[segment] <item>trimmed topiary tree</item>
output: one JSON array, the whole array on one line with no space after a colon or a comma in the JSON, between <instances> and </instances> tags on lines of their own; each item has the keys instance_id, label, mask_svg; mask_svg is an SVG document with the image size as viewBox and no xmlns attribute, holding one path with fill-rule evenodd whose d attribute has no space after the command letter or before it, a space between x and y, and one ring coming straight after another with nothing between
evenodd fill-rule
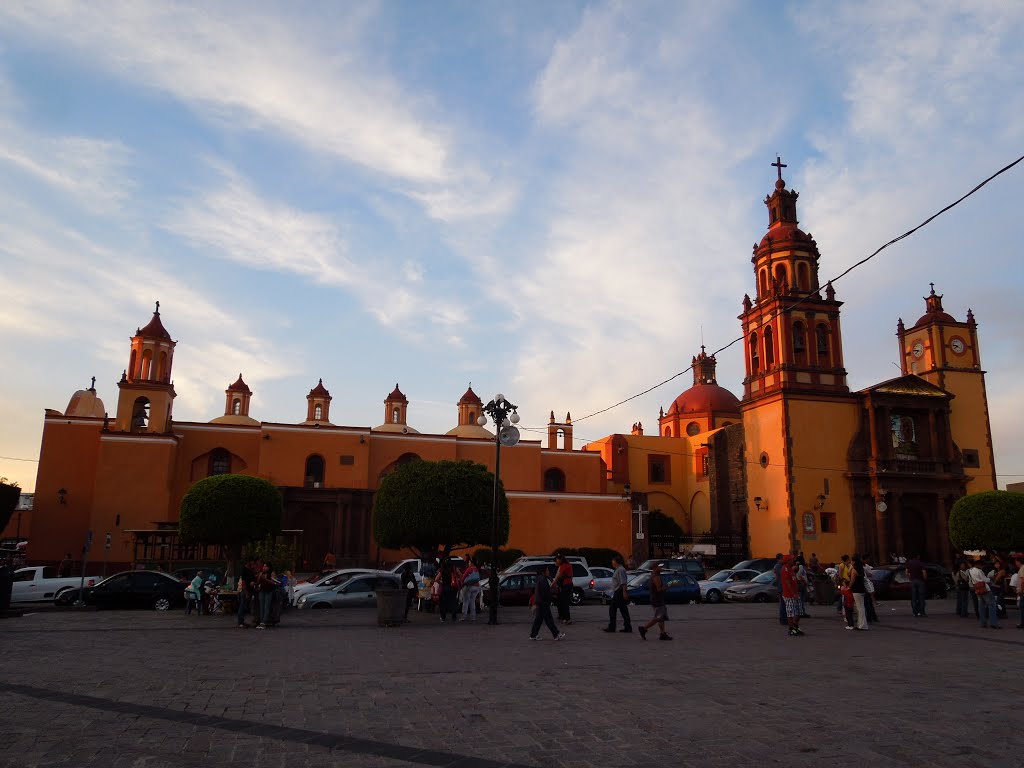
<instances>
[{"instance_id":1,"label":"trimmed topiary tree","mask_svg":"<svg viewBox=\"0 0 1024 768\"><path fill-rule=\"evenodd\" d=\"M415 461L400 466L393 472L383 478L374 499L373 523L374 537L380 546L395 549L409 548L422 558L432 559L438 556L448 556L455 545L491 544L494 476L485 466L469 461ZM506 543L509 535L508 501L500 481L498 487L498 545Z\"/></svg>"},{"instance_id":2,"label":"trimmed topiary tree","mask_svg":"<svg viewBox=\"0 0 1024 768\"><path fill-rule=\"evenodd\" d=\"M183 497L179 517L179 535L184 543L202 542L226 546L231 560L231 574L236 573L243 545L280 533L283 513L283 502L279 490L268 481L255 476L236 474L220 474L196 482Z\"/></svg>"},{"instance_id":3,"label":"trimmed topiary tree","mask_svg":"<svg viewBox=\"0 0 1024 768\"><path fill-rule=\"evenodd\" d=\"M959 551L979 549L1007 550L1024 547L1024 494L1005 491L987 491L958 498L951 511L948 526L951 543Z\"/></svg>"}]
</instances>

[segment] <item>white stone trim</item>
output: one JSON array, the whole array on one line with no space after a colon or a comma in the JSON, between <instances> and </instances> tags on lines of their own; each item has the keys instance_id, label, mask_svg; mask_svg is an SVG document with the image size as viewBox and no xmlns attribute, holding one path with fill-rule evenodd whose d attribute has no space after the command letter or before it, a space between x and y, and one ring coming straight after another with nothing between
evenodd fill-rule
<instances>
[{"instance_id":1,"label":"white stone trim","mask_svg":"<svg viewBox=\"0 0 1024 768\"><path fill-rule=\"evenodd\" d=\"M607 502L628 503L628 500L617 494L602 495L594 494L585 494L558 492L546 492L538 491L534 492L524 491L506 491L506 497L525 498L550 499L572 501L594 501Z\"/></svg>"},{"instance_id":2,"label":"white stone trim","mask_svg":"<svg viewBox=\"0 0 1024 768\"><path fill-rule=\"evenodd\" d=\"M162 444L164 445L177 443L177 436L171 435L161 437L157 436L147 436L143 434L134 433L122 434L124 433L101 434L101 441L147 443Z\"/></svg>"}]
</instances>

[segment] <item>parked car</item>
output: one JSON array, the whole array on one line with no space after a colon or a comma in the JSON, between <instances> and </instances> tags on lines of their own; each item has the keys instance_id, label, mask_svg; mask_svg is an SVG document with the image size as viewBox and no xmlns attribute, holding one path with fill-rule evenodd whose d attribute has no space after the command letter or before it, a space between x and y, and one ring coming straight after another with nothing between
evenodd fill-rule
<instances>
[{"instance_id":1,"label":"parked car","mask_svg":"<svg viewBox=\"0 0 1024 768\"><path fill-rule=\"evenodd\" d=\"M701 603L700 587L692 576L681 572L663 571L661 575L665 592L666 603L678 604L685 603ZM637 575L626 584L630 601L639 604L650 604L650 582L653 572L644 572ZM612 598L612 593L610 589L603 594L602 602L610 602Z\"/></svg>"},{"instance_id":2,"label":"parked car","mask_svg":"<svg viewBox=\"0 0 1024 768\"><path fill-rule=\"evenodd\" d=\"M355 568L334 571L308 582L300 582L295 585L294 596L295 601L304 595L327 591L344 583L356 576L374 573L373 569L361 569Z\"/></svg>"},{"instance_id":3,"label":"parked car","mask_svg":"<svg viewBox=\"0 0 1024 768\"><path fill-rule=\"evenodd\" d=\"M513 565L535 561L549 562L554 560L554 555L546 555L542 556L523 556L517 559ZM590 567L587 560L584 556L564 555L565 559L570 562L576 562L588 567Z\"/></svg>"},{"instance_id":4,"label":"parked car","mask_svg":"<svg viewBox=\"0 0 1024 768\"><path fill-rule=\"evenodd\" d=\"M775 577L773 571L765 571L748 582L727 587L724 593L725 600L731 602L776 602L779 598L779 589L775 582Z\"/></svg>"},{"instance_id":5,"label":"parked car","mask_svg":"<svg viewBox=\"0 0 1024 768\"><path fill-rule=\"evenodd\" d=\"M358 607L371 607L376 605L376 590L382 588L402 588L400 577L388 571L375 571L370 573L356 576L331 589L304 595L296 600L296 607L300 609L316 609Z\"/></svg>"},{"instance_id":6,"label":"parked car","mask_svg":"<svg viewBox=\"0 0 1024 768\"><path fill-rule=\"evenodd\" d=\"M588 586L584 591L586 598L595 599L599 599L603 593L611 589L612 579L614 573L614 569L603 567L590 567L591 579Z\"/></svg>"},{"instance_id":7,"label":"parked car","mask_svg":"<svg viewBox=\"0 0 1024 768\"><path fill-rule=\"evenodd\" d=\"M704 579L706 575L705 569L702 561L691 558L658 558L647 560L636 569L630 572L631 575L638 575L645 572L651 572L655 563L660 563L663 572L675 572L686 573L698 581Z\"/></svg>"},{"instance_id":8,"label":"parked car","mask_svg":"<svg viewBox=\"0 0 1024 768\"><path fill-rule=\"evenodd\" d=\"M528 605L531 597L534 593L536 585L537 573L532 571L523 571L518 573L508 574L499 579L499 605L506 606L521 606ZM484 588L483 597L485 605L489 605L490 591Z\"/></svg>"},{"instance_id":9,"label":"parked car","mask_svg":"<svg viewBox=\"0 0 1024 768\"><path fill-rule=\"evenodd\" d=\"M117 573L93 586L85 588L81 598L86 604L108 609L125 609L140 608L153 609L162 611L184 606L185 602L184 591L185 585L179 580L164 572L158 571L136 570ZM78 599L79 589L64 592L56 602L60 604L71 604Z\"/></svg>"},{"instance_id":10,"label":"parked car","mask_svg":"<svg viewBox=\"0 0 1024 768\"><path fill-rule=\"evenodd\" d=\"M759 572L752 569L727 569L719 571L708 579L699 581L702 598L705 602L718 603L723 602L725 590L730 586L747 582L758 576Z\"/></svg>"},{"instance_id":11,"label":"parked car","mask_svg":"<svg viewBox=\"0 0 1024 768\"><path fill-rule=\"evenodd\" d=\"M904 564L874 567L869 575L875 587L876 598L880 600L905 599L909 600L911 596L911 584ZM931 565L926 563L925 567L929 599L939 598L943 599L947 596L948 588L944 574Z\"/></svg>"},{"instance_id":12,"label":"parked car","mask_svg":"<svg viewBox=\"0 0 1024 768\"><path fill-rule=\"evenodd\" d=\"M436 564L424 559L416 558L408 558L397 563L395 566L388 569L391 573L398 575L404 571L406 563L412 564L414 573L418 583L422 583L424 571L433 575L437 568ZM454 566L461 571L466 566L464 558L456 555L449 558Z\"/></svg>"},{"instance_id":13,"label":"parked car","mask_svg":"<svg viewBox=\"0 0 1024 768\"><path fill-rule=\"evenodd\" d=\"M66 592L73 590L77 597L77 590L82 584L82 576L57 577L58 568L51 566L32 566L17 569L13 575L11 603L53 601ZM90 587L99 581L98 577L85 577L85 584Z\"/></svg>"},{"instance_id":14,"label":"parked car","mask_svg":"<svg viewBox=\"0 0 1024 768\"><path fill-rule=\"evenodd\" d=\"M773 570L776 563L775 558L755 558L741 561L732 567L732 570L752 569L761 573Z\"/></svg>"},{"instance_id":15,"label":"parked car","mask_svg":"<svg viewBox=\"0 0 1024 768\"><path fill-rule=\"evenodd\" d=\"M579 562L566 558L571 564L573 571L573 591L571 601L571 605L580 605L586 597L587 590L591 588L591 582L593 578L591 571L587 566ZM525 560L521 559L501 575L503 576L530 572L537 573L547 570L549 577L553 578L558 567L554 560L541 560L529 559Z\"/></svg>"}]
</instances>

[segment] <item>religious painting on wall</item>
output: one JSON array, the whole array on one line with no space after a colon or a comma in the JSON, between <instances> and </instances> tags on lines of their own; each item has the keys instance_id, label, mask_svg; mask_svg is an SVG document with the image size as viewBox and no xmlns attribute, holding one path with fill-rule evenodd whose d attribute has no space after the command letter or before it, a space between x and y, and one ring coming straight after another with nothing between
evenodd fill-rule
<instances>
[{"instance_id":1,"label":"religious painting on wall","mask_svg":"<svg viewBox=\"0 0 1024 768\"><path fill-rule=\"evenodd\" d=\"M892 445L897 455L916 456L918 452L917 448L915 426L913 417L903 414L892 415L890 420L891 424Z\"/></svg>"}]
</instances>

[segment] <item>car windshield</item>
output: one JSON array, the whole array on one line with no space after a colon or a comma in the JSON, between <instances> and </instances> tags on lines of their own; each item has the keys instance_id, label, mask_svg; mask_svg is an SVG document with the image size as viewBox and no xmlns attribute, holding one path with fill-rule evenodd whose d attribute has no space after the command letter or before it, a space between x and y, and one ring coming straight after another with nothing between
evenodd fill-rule
<instances>
[{"instance_id":1,"label":"car windshield","mask_svg":"<svg viewBox=\"0 0 1024 768\"><path fill-rule=\"evenodd\" d=\"M774 571L768 571L763 573L751 580L751 583L762 584L772 584L774 581Z\"/></svg>"},{"instance_id":2,"label":"car windshield","mask_svg":"<svg viewBox=\"0 0 1024 768\"><path fill-rule=\"evenodd\" d=\"M639 566L638 570L652 570L654 565L660 563L666 562L662 559L652 559L646 561Z\"/></svg>"},{"instance_id":3,"label":"car windshield","mask_svg":"<svg viewBox=\"0 0 1024 768\"><path fill-rule=\"evenodd\" d=\"M651 574L649 573L641 573L634 577L628 582L627 587L638 587L642 586L646 584L650 578Z\"/></svg>"},{"instance_id":4,"label":"car windshield","mask_svg":"<svg viewBox=\"0 0 1024 768\"><path fill-rule=\"evenodd\" d=\"M722 582L727 580L734 572L733 570L723 570L718 572L709 578L708 581Z\"/></svg>"}]
</instances>

